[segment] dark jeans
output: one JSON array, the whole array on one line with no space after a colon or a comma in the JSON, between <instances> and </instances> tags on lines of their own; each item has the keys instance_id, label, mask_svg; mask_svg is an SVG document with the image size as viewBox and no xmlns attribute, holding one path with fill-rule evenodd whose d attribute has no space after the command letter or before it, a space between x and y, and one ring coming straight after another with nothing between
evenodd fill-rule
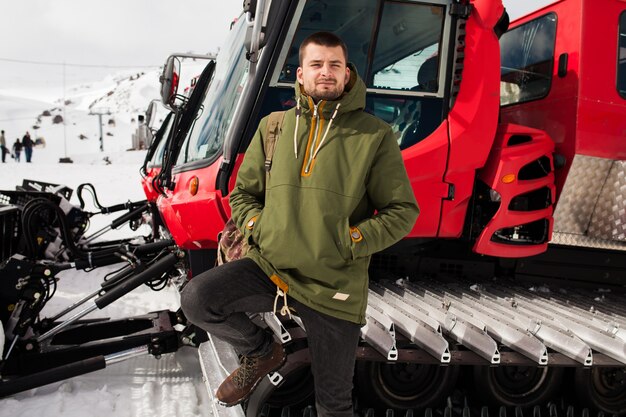
<instances>
[{"instance_id":1,"label":"dark jeans","mask_svg":"<svg viewBox=\"0 0 626 417\"><path fill-rule=\"evenodd\" d=\"M24 150L25 154L26 162L30 163L31 162L32 154L33 151L31 147L25 147Z\"/></svg>"},{"instance_id":2,"label":"dark jeans","mask_svg":"<svg viewBox=\"0 0 626 417\"><path fill-rule=\"evenodd\" d=\"M6 156L9 152L9 150L5 147L7 146L2 145L1 147L0 145L1 151L0 149L1 154L1 158L3 163L7 162L6 161Z\"/></svg>"},{"instance_id":3,"label":"dark jeans","mask_svg":"<svg viewBox=\"0 0 626 417\"><path fill-rule=\"evenodd\" d=\"M253 260L245 258L212 269L193 278L183 290L181 296L181 306L189 321L232 345L238 353L246 355L262 355L268 346L267 333L252 322L246 313L256 313L272 311L277 288ZM307 333L308 344L312 362L312 371L315 383L317 416L322 417L335 416L352 417L352 391L355 356L361 325L322 314L289 297L288 304L296 309L297 314L302 320ZM278 311L282 306L282 297L279 298Z\"/></svg>"}]
</instances>

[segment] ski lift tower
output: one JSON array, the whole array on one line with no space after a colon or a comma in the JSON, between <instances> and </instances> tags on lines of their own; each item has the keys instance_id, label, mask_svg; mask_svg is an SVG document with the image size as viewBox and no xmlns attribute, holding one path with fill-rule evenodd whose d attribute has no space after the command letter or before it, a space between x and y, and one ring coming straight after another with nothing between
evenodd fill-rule
<instances>
[{"instance_id":1,"label":"ski lift tower","mask_svg":"<svg viewBox=\"0 0 626 417\"><path fill-rule=\"evenodd\" d=\"M112 114L110 108L90 108L89 115L96 115L98 116L99 124L99 129L100 151L104 151L103 142L103 131L102 116L104 115L108 115Z\"/></svg>"},{"instance_id":2,"label":"ski lift tower","mask_svg":"<svg viewBox=\"0 0 626 417\"><path fill-rule=\"evenodd\" d=\"M67 124L66 117L66 107L68 103L65 93L66 91L66 66L64 61L63 66L63 128L64 150L64 156L59 159L59 163L73 163L72 159L67 155L67 135L66 122Z\"/></svg>"}]
</instances>

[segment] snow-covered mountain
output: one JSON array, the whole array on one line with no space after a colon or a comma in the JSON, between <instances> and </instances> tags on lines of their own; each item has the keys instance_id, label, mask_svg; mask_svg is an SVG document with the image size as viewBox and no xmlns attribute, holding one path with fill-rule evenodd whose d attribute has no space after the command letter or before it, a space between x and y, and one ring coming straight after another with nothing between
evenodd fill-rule
<instances>
[{"instance_id":1,"label":"snow-covered mountain","mask_svg":"<svg viewBox=\"0 0 626 417\"><path fill-rule=\"evenodd\" d=\"M75 107L81 110L109 109L112 113L127 113L131 114L145 111L146 103L159 97L159 82L160 68L148 71L118 73L109 76L97 83L79 85L71 88L69 92L71 99L76 102Z\"/></svg>"},{"instance_id":2,"label":"snow-covered mountain","mask_svg":"<svg viewBox=\"0 0 626 417\"><path fill-rule=\"evenodd\" d=\"M159 68L148 71L119 73L107 77L101 81L69 88L64 98L50 102L0 95L0 128L5 131L8 146L29 131L34 140L39 139L42 144L35 149L33 155L33 163L58 161L60 157L68 156L74 160L83 158L89 154L101 161L104 156L111 157L111 153L129 149L131 145L131 135L137 127L138 115L144 113L150 101L159 97ZM99 117L89 113L105 113L102 118L103 144L102 158L98 153L100 146L99 140L100 136Z\"/></svg>"},{"instance_id":3,"label":"snow-covered mountain","mask_svg":"<svg viewBox=\"0 0 626 417\"><path fill-rule=\"evenodd\" d=\"M159 99L160 86L159 79L162 69L157 67L147 70L129 70L112 74L97 82L82 84L68 87L64 96L52 101L22 98L8 95L0 90L0 129L5 131L7 146L11 147L17 138L21 139L28 130L34 140L40 139L41 144L33 152L33 162L55 162L66 156L73 160L93 163L102 162L104 157L112 158L112 153L128 150L131 146L131 136L137 128L138 116L144 114L150 102ZM200 74L207 62L200 60L183 60L179 93L189 84L191 78ZM100 144L100 130L98 113L102 113L103 152L99 152ZM155 127L159 126L167 111L163 107L155 119Z\"/></svg>"}]
</instances>

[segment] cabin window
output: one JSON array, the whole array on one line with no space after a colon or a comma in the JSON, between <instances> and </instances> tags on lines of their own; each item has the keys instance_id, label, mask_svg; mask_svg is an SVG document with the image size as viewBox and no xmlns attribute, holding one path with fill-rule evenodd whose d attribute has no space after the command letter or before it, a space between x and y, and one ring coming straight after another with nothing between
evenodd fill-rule
<instances>
[{"instance_id":1,"label":"cabin window","mask_svg":"<svg viewBox=\"0 0 626 417\"><path fill-rule=\"evenodd\" d=\"M546 97L550 90L553 72L557 17L555 13L550 13L528 22L509 31L500 38L501 56L501 105L507 105L539 99Z\"/></svg>"},{"instance_id":2,"label":"cabin window","mask_svg":"<svg viewBox=\"0 0 626 417\"><path fill-rule=\"evenodd\" d=\"M442 69L445 62L440 62L439 57L445 53L444 29L448 15L446 11L447 1L433 0L427 4L414 1L363 0L325 1L311 0L304 5L291 37L281 52L279 69L275 72L270 90L266 96L264 108L265 112L280 110L293 106L293 86L296 80L296 71L299 65L299 46L306 37L318 31L327 31L335 33L345 42L348 49L348 59L355 67L368 88L365 110L381 118L390 124L401 149L411 147L430 135L442 123L443 101L444 91Z\"/></svg>"},{"instance_id":3,"label":"cabin window","mask_svg":"<svg viewBox=\"0 0 626 417\"><path fill-rule=\"evenodd\" d=\"M439 79L439 42L442 35L444 16L444 8L430 5L419 5L407 3L386 2L383 7L383 11L379 26L374 58L370 71L371 87L376 88L430 92L434 93L438 91Z\"/></svg>"},{"instance_id":4,"label":"cabin window","mask_svg":"<svg viewBox=\"0 0 626 417\"><path fill-rule=\"evenodd\" d=\"M622 98L626 98L626 11L621 13L619 23L618 57L617 80L617 86L618 92Z\"/></svg>"},{"instance_id":5,"label":"cabin window","mask_svg":"<svg viewBox=\"0 0 626 417\"><path fill-rule=\"evenodd\" d=\"M299 45L309 35L319 31L330 31L341 37L348 47L348 60L353 63L369 89L417 91L435 93L439 92L439 62L438 57L446 14L444 5L424 4L413 2L354 0L346 0L339 2L308 1L304 7L291 43L283 53L284 64L278 78L279 84L294 84L296 77L296 70L299 65Z\"/></svg>"}]
</instances>

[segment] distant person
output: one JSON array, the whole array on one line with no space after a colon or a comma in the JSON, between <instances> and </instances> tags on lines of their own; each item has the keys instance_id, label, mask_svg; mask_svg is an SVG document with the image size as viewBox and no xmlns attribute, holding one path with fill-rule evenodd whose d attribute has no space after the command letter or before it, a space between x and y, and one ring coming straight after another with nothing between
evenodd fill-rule
<instances>
[{"instance_id":1,"label":"distant person","mask_svg":"<svg viewBox=\"0 0 626 417\"><path fill-rule=\"evenodd\" d=\"M20 157L23 146L19 139L18 137L12 147L14 156L16 162L20 162Z\"/></svg>"},{"instance_id":2,"label":"distant person","mask_svg":"<svg viewBox=\"0 0 626 417\"><path fill-rule=\"evenodd\" d=\"M3 129L0 134L0 148L2 163L6 163L6 154L10 153L10 152L6 146L6 144L5 133Z\"/></svg>"},{"instance_id":3,"label":"distant person","mask_svg":"<svg viewBox=\"0 0 626 417\"><path fill-rule=\"evenodd\" d=\"M34 143L31 138L29 133L28 130L22 139L22 145L24 149L25 154L26 162L29 163L31 162L33 147Z\"/></svg>"}]
</instances>

